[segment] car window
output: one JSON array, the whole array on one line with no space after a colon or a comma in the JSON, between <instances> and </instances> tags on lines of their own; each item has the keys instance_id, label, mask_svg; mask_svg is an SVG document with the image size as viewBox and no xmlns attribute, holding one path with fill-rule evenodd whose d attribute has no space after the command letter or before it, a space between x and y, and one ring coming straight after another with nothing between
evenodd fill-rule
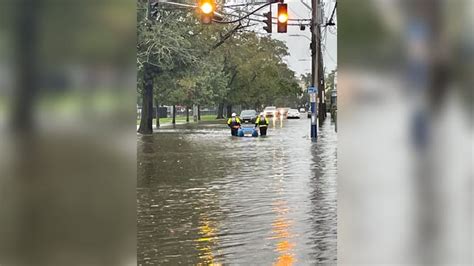
<instances>
[{"instance_id":1,"label":"car window","mask_svg":"<svg viewBox=\"0 0 474 266\"><path fill-rule=\"evenodd\" d=\"M241 116L251 115L255 115L256 113L256 111L250 110L245 110L241 112Z\"/></svg>"}]
</instances>

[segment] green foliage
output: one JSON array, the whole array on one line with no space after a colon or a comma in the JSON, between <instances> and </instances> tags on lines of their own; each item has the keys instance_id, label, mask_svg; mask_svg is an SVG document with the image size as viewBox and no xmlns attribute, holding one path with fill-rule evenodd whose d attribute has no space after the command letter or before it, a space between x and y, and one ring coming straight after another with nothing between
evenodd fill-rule
<instances>
[{"instance_id":1,"label":"green foliage","mask_svg":"<svg viewBox=\"0 0 474 266\"><path fill-rule=\"evenodd\" d=\"M326 102L330 102L331 96L332 91L335 89L335 78L337 70L337 69L333 70L325 77L325 94Z\"/></svg>"},{"instance_id":2,"label":"green foliage","mask_svg":"<svg viewBox=\"0 0 474 266\"><path fill-rule=\"evenodd\" d=\"M283 61L284 56L288 56L288 49L283 42L260 36L253 32L243 31L245 25L214 24L208 25L202 25L192 10L175 9L171 10L160 8L157 21L150 21L146 19L146 1L140 0L139 4L138 27L137 61L139 77L137 88L140 92L143 76L143 69L145 64L151 65L154 70L154 84L155 96L160 104L176 104L189 106L193 104L208 105L215 105L222 103L235 105L240 104L247 107L260 108L264 105L273 104L279 97L296 99L301 92L294 74Z\"/></svg>"}]
</instances>

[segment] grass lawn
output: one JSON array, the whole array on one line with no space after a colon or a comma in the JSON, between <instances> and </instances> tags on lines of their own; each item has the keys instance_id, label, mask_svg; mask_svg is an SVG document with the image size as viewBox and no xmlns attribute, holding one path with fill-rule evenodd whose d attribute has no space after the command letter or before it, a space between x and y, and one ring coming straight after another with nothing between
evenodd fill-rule
<instances>
[{"instance_id":1,"label":"grass lawn","mask_svg":"<svg viewBox=\"0 0 474 266\"><path fill-rule=\"evenodd\" d=\"M216 115L201 115L201 120L200 122L219 121L225 121L225 119L216 119ZM160 118L160 124L172 123L172 118L170 117L166 118ZM186 121L186 116L182 116L180 115L181 116L176 116L176 122L178 123L182 123ZM191 115L190 117L190 123L195 123L193 122L193 118ZM140 123L140 119L137 119L137 125L141 124ZM156 119L153 119L153 125L157 124L156 123Z\"/></svg>"}]
</instances>

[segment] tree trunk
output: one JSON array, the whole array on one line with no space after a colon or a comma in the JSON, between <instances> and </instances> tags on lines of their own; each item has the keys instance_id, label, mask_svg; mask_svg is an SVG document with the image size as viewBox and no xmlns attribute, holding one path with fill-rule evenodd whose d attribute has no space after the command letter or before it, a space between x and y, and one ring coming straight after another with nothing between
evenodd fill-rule
<instances>
[{"instance_id":1,"label":"tree trunk","mask_svg":"<svg viewBox=\"0 0 474 266\"><path fill-rule=\"evenodd\" d=\"M227 118L230 118L232 113L232 105L228 104L227 107Z\"/></svg>"},{"instance_id":2,"label":"tree trunk","mask_svg":"<svg viewBox=\"0 0 474 266\"><path fill-rule=\"evenodd\" d=\"M153 117L153 81L150 67L147 63L145 66L143 83L144 83L142 95L142 108L140 126L138 132L142 134L153 134L153 127L152 123Z\"/></svg>"},{"instance_id":3,"label":"tree trunk","mask_svg":"<svg viewBox=\"0 0 474 266\"><path fill-rule=\"evenodd\" d=\"M256 104L255 102L254 109L258 112L260 108L260 104L257 102Z\"/></svg>"},{"instance_id":4,"label":"tree trunk","mask_svg":"<svg viewBox=\"0 0 474 266\"><path fill-rule=\"evenodd\" d=\"M198 112L197 113L198 121L201 121L201 114L200 105L197 106L197 110Z\"/></svg>"},{"instance_id":5,"label":"tree trunk","mask_svg":"<svg viewBox=\"0 0 474 266\"><path fill-rule=\"evenodd\" d=\"M157 99L155 99L156 113L156 128L159 128L160 126L160 116L159 103Z\"/></svg>"},{"instance_id":6,"label":"tree trunk","mask_svg":"<svg viewBox=\"0 0 474 266\"><path fill-rule=\"evenodd\" d=\"M173 125L176 124L176 107L174 104L172 107L172 123Z\"/></svg>"},{"instance_id":7,"label":"tree trunk","mask_svg":"<svg viewBox=\"0 0 474 266\"><path fill-rule=\"evenodd\" d=\"M18 12L16 16L14 35L14 47L16 47L13 59L16 64L14 76L16 85L15 88L12 110L10 118L10 122L13 130L21 132L25 132L33 130L34 124L34 106L36 102L37 92L39 88L38 77L38 23L41 6L41 1L34 1L22 0L19 4Z\"/></svg>"},{"instance_id":8,"label":"tree trunk","mask_svg":"<svg viewBox=\"0 0 474 266\"><path fill-rule=\"evenodd\" d=\"M193 112L193 122L198 122L198 106L193 104L192 110Z\"/></svg>"},{"instance_id":9,"label":"tree trunk","mask_svg":"<svg viewBox=\"0 0 474 266\"><path fill-rule=\"evenodd\" d=\"M189 108L190 107L186 106L186 123L189 123Z\"/></svg>"},{"instance_id":10,"label":"tree trunk","mask_svg":"<svg viewBox=\"0 0 474 266\"><path fill-rule=\"evenodd\" d=\"M216 119L223 119L224 117L224 105L223 103L219 103L217 113L217 115Z\"/></svg>"}]
</instances>

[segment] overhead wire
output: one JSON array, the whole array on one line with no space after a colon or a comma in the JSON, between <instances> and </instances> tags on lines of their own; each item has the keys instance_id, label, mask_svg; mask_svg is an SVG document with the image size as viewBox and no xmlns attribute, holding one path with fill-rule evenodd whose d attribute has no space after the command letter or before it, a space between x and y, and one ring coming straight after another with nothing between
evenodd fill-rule
<instances>
[{"instance_id":1,"label":"overhead wire","mask_svg":"<svg viewBox=\"0 0 474 266\"><path fill-rule=\"evenodd\" d=\"M214 12L217 14L222 16L225 15L236 17L238 18L231 21L227 21L213 20L214 22L222 24L229 24L236 23L244 19L248 19L252 21L263 22L263 20L259 20L254 18L250 18L250 16L265 17L264 15L255 13L265 7L274 3L272 2L261 5L260 7L259 7L251 11L240 9L232 8L238 5L222 6L226 9L229 9L239 13L245 13L245 15L241 16L225 12ZM289 18L288 21L300 22L302 23L287 23L288 26L300 26L302 25L309 26L311 19L307 18L303 18L293 19ZM176 9L197 8L197 5L186 4L174 2L158 2L161 4L165 4L175 6ZM238 6L250 7L250 4L239 4ZM277 20L276 16L271 18L274 20ZM272 24L277 24L277 23L272 21Z\"/></svg>"},{"instance_id":2,"label":"overhead wire","mask_svg":"<svg viewBox=\"0 0 474 266\"><path fill-rule=\"evenodd\" d=\"M288 21L308 21L308 22L312 20L309 18L298 18L296 19L288 18ZM249 13L249 11L242 10L231 8L229 8L229 9L237 11L240 11L245 13ZM266 17L262 14L259 14L256 13L252 14L253 16ZM277 19L277 17L272 17L272 19ZM291 11L291 8L290 9Z\"/></svg>"},{"instance_id":3,"label":"overhead wire","mask_svg":"<svg viewBox=\"0 0 474 266\"><path fill-rule=\"evenodd\" d=\"M265 16L263 15L254 13L247 17L243 19L246 19L252 21L262 22L264 21L255 17L260 17L265 18ZM288 26L293 26L308 25L309 27L309 22L305 23L287 23ZM241 17L232 13L227 13L223 12L223 14L228 16ZM276 25L277 23L278 22L273 22L273 20L277 20L277 18L276 17L272 17L272 24ZM299 20L295 20L295 19L291 21L301 21Z\"/></svg>"}]
</instances>

